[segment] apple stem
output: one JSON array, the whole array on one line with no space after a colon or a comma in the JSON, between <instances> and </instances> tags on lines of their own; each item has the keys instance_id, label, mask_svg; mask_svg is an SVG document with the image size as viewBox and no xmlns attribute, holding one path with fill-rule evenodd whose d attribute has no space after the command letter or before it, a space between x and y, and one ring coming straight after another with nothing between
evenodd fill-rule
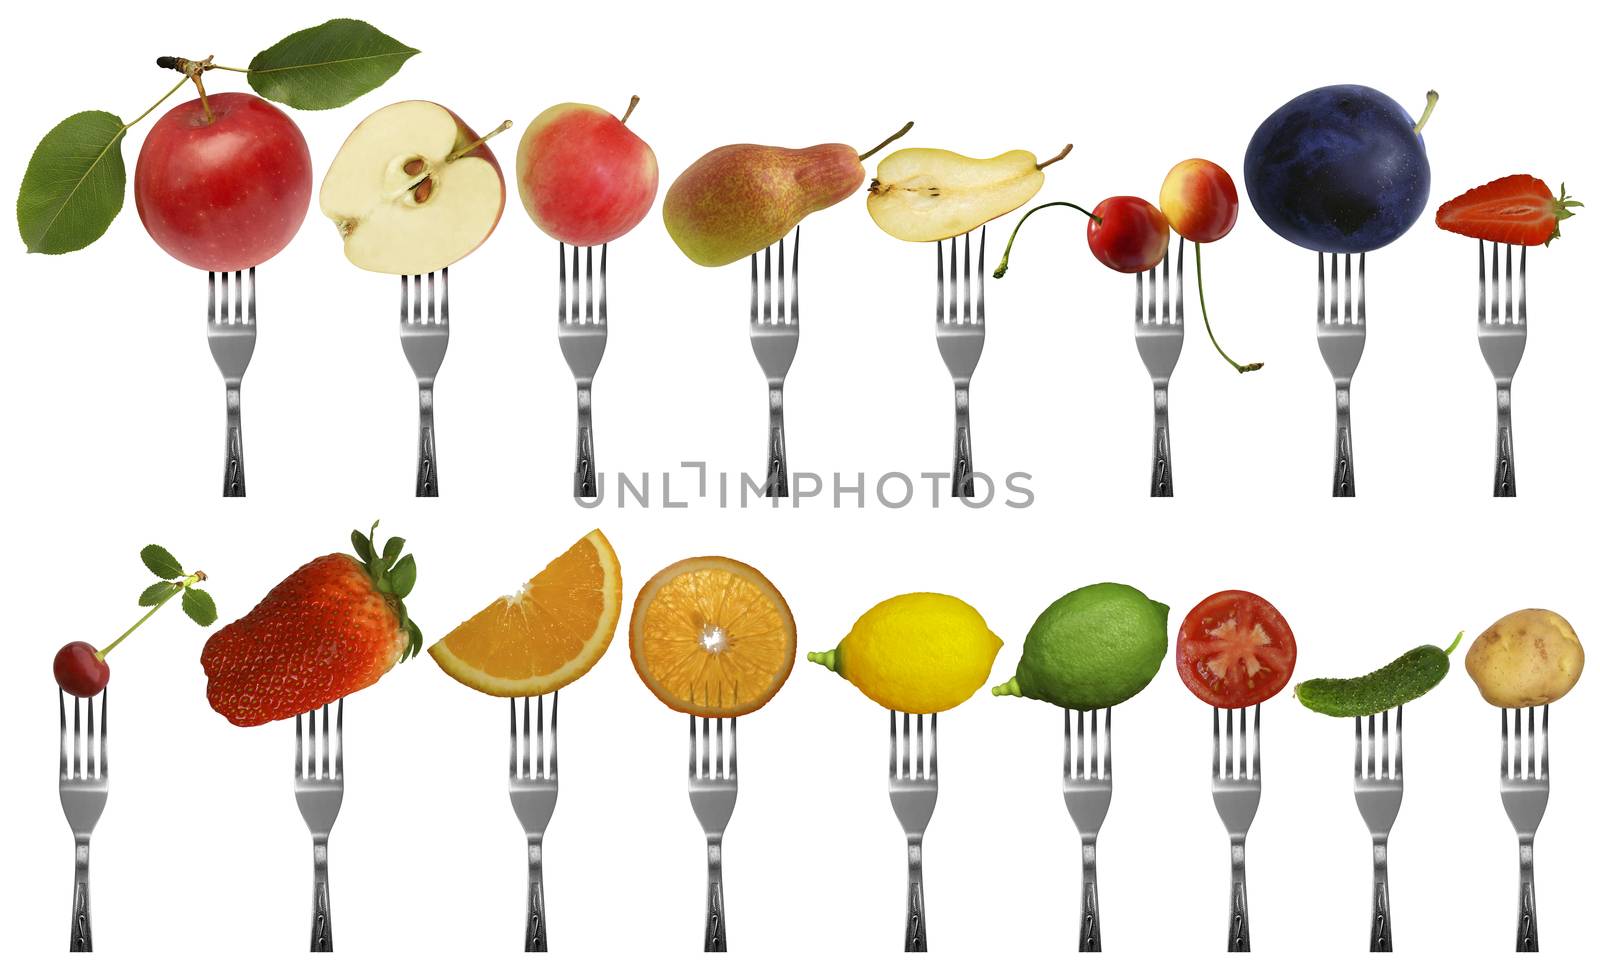
<instances>
[{"instance_id":1,"label":"apple stem","mask_svg":"<svg viewBox=\"0 0 1600 970\"><path fill-rule=\"evenodd\" d=\"M447 157L446 162L453 162L475 150L493 137L507 130L512 126L513 122L507 119L496 128L464 147L457 150Z\"/></svg>"},{"instance_id":2,"label":"apple stem","mask_svg":"<svg viewBox=\"0 0 1600 970\"><path fill-rule=\"evenodd\" d=\"M870 157L889 144L904 136L913 126L914 122L908 122L895 133L866 152L859 155L857 159L863 161Z\"/></svg>"},{"instance_id":3,"label":"apple stem","mask_svg":"<svg viewBox=\"0 0 1600 970\"><path fill-rule=\"evenodd\" d=\"M1036 165L1037 169L1041 170L1065 158L1073 149L1074 145L1069 143L1056 155Z\"/></svg>"},{"instance_id":4,"label":"apple stem","mask_svg":"<svg viewBox=\"0 0 1600 970\"><path fill-rule=\"evenodd\" d=\"M1221 347L1214 334L1207 311L1204 293L1200 250L1201 243L1194 241L1196 282L1203 322L1213 346L1222 357L1241 374L1262 369L1264 363L1258 362L1242 365L1229 356Z\"/></svg>"},{"instance_id":5,"label":"apple stem","mask_svg":"<svg viewBox=\"0 0 1600 970\"><path fill-rule=\"evenodd\" d=\"M621 124L626 125L629 118L640 101L640 96L634 94L630 99L628 106L620 120Z\"/></svg>"},{"instance_id":6,"label":"apple stem","mask_svg":"<svg viewBox=\"0 0 1600 970\"><path fill-rule=\"evenodd\" d=\"M1419 135L1431 116L1439 99L1439 93L1435 90L1428 90L1426 97L1426 106L1420 118L1414 126L1414 133Z\"/></svg>"},{"instance_id":7,"label":"apple stem","mask_svg":"<svg viewBox=\"0 0 1600 970\"><path fill-rule=\"evenodd\" d=\"M195 573L184 576L181 580L173 582L173 593L166 596L154 605L116 639L95 654L98 659L103 660L117 646L127 638L182 591L207 578L205 572L197 570Z\"/></svg>"},{"instance_id":8,"label":"apple stem","mask_svg":"<svg viewBox=\"0 0 1600 970\"><path fill-rule=\"evenodd\" d=\"M992 275L997 279L1002 278L1007 271L1009 258L1012 247L1023 224L1035 213L1043 209L1058 206L1065 206L1076 210L1087 216L1097 224L1102 222L1102 218L1074 203L1063 201L1057 201L1036 206L1019 219L1010 236L1001 259Z\"/></svg>"}]
</instances>

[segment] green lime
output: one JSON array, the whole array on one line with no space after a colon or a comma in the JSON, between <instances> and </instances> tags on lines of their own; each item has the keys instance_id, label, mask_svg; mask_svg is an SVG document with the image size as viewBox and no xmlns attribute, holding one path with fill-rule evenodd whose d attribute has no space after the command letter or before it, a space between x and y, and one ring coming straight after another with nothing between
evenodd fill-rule
<instances>
[{"instance_id":1,"label":"green lime","mask_svg":"<svg viewBox=\"0 0 1600 970\"><path fill-rule=\"evenodd\" d=\"M1035 698L1072 710L1091 710L1111 707L1136 695L1155 677L1167 652L1167 605L1151 600L1134 587L1115 583L1101 583L1074 590L1051 604L1036 620L1026 637L1015 677L993 688L993 694Z\"/></svg>"}]
</instances>

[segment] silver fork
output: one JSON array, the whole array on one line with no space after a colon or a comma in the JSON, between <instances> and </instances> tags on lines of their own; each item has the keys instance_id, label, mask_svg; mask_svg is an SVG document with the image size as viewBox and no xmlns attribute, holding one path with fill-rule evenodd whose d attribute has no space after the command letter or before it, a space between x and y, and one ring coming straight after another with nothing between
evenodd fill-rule
<instances>
[{"instance_id":1,"label":"silver fork","mask_svg":"<svg viewBox=\"0 0 1600 970\"><path fill-rule=\"evenodd\" d=\"M961 236L962 250L961 277L957 279L958 253L955 239L949 239L949 293L946 301L944 241L936 242L937 267L936 342L954 384L955 400L955 440L951 495L955 497L974 497L974 487L969 406L969 386L982 351L985 333L984 266L987 226L980 228L980 245L974 295L970 232ZM957 317L958 296L961 313Z\"/></svg>"},{"instance_id":2,"label":"silver fork","mask_svg":"<svg viewBox=\"0 0 1600 970\"><path fill-rule=\"evenodd\" d=\"M1183 298L1183 246L1180 238L1176 268L1176 288L1172 287L1169 277L1170 251L1160 264L1160 317L1158 322L1156 268L1136 275L1135 335L1137 348L1153 383L1154 403L1154 443L1150 493L1152 497L1171 497L1173 493L1168 416L1168 387L1182 348L1184 335ZM1149 289L1148 303L1144 293L1146 281Z\"/></svg>"},{"instance_id":3,"label":"silver fork","mask_svg":"<svg viewBox=\"0 0 1600 970\"><path fill-rule=\"evenodd\" d=\"M1260 735L1260 704L1253 707L1253 717L1247 718L1245 709L1238 710L1238 726L1235 732L1234 709L1226 711L1226 733L1223 729L1223 711L1213 708L1213 769L1212 788L1214 804L1230 838L1232 872L1230 900L1230 925L1227 944L1227 952L1249 952L1251 948L1246 886L1245 837L1258 809L1261 794Z\"/></svg>"},{"instance_id":4,"label":"silver fork","mask_svg":"<svg viewBox=\"0 0 1600 970\"><path fill-rule=\"evenodd\" d=\"M207 341L212 355L225 381L226 414L225 470L223 488L223 497L242 497L246 496L241 429L241 383L253 354L256 337L255 267L248 269L249 293L245 298L244 271L234 271L234 294L232 310L230 315L228 273L208 272L208 295Z\"/></svg>"},{"instance_id":5,"label":"silver fork","mask_svg":"<svg viewBox=\"0 0 1600 970\"><path fill-rule=\"evenodd\" d=\"M89 901L89 858L90 838L105 806L109 791L107 749L107 690L102 690L98 698L74 699L71 732L69 736L65 706L65 693L58 690L60 714L60 769L59 790L62 807L75 841L75 870L72 924L69 952L89 952L93 951ZM97 699L100 713L97 731L95 712Z\"/></svg>"},{"instance_id":6,"label":"silver fork","mask_svg":"<svg viewBox=\"0 0 1600 970\"><path fill-rule=\"evenodd\" d=\"M1389 712L1356 718L1354 780L1356 802L1372 836L1374 885L1370 947L1371 952L1392 952L1392 939L1387 864L1387 843L1403 797L1402 705L1394 708L1394 729L1392 755L1390 745ZM1381 718L1381 740L1378 732Z\"/></svg>"},{"instance_id":7,"label":"silver fork","mask_svg":"<svg viewBox=\"0 0 1600 970\"><path fill-rule=\"evenodd\" d=\"M1516 493L1511 411L1511 383L1524 352L1527 337L1526 320L1526 247L1519 247L1518 266L1513 274L1512 246L1505 246L1504 315L1501 315L1501 299L1500 244L1492 244L1492 299L1485 275L1484 243L1479 241L1479 262L1478 339L1481 351L1495 381L1497 404L1497 437L1494 493L1495 497L1514 497ZM1520 282L1520 291L1516 295L1516 312L1513 318L1513 282Z\"/></svg>"},{"instance_id":8,"label":"silver fork","mask_svg":"<svg viewBox=\"0 0 1600 970\"><path fill-rule=\"evenodd\" d=\"M548 750L545 744L545 708L543 695L536 698L530 713L530 698L511 698L509 791L514 813L524 829L527 840L529 873L525 952L546 952L548 948L542 873L542 840L552 817L558 796L557 725L558 693L551 693ZM521 725L519 733L518 706L521 701Z\"/></svg>"},{"instance_id":9,"label":"silver fork","mask_svg":"<svg viewBox=\"0 0 1600 970\"><path fill-rule=\"evenodd\" d=\"M1537 952L1539 948L1533 872L1533 846L1534 836L1547 806L1549 795L1548 704L1540 708L1537 724L1534 709L1502 710L1501 798L1508 817L1518 836L1520 867L1518 917L1516 952ZM1514 723L1514 729L1508 732L1508 719Z\"/></svg>"},{"instance_id":10,"label":"silver fork","mask_svg":"<svg viewBox=\"0 0 1600 970\"><path fill-rule=\"evenodd\" d=\"M906 835L908 848L908 897L904 952L926 952L927 944L923 879L923 840L937 801L938 788L937 735L937 714L915 715L890 711L889 793L892 807ZM924 717L927 721L928 733L924 738Z\"/></svg>"},{"instance_id":11,"label":"silver fork","mask_svg":"<svg viewBox=\"0 0 1600 970\"><path fill-rule=\"evenodd\" d=\"M427 273L427 304L424 318L422 275L401 276L400 336L403 350L417 380L419 389L419 440L416 497L438 497L437 465L433 425L434 405L433 385L447 350L449 331L448 268L438 271L439 291L437 304L435 298L435 273ZM408 278L412 294L408 300Z\"/></svg>"},{"instance_id":12,"label":"silver fork","mask_svg":"<svg viewBox=\"0 0 1600 970\"><path fill-rule=\"evenodd\" d=\"M320 708L321 723L319 728L316 710L295 717L295 771L294 792L297 805L312 837L314 862L314 890L310 952L333 952L328 874L328 839L342 802L344 788L341 699L330 728L330 704Z\"/></svg>"},{"instance_id":13,"label":"silver fork","mask_svg":"<svg viewBox=\"0 0 1600 970\"><path fill-rule=\"evenodd\" d=\"M707 840L708 874L707 912L704 939L704 952L727 952L722 876L722 840L736 803L738 788L737 761L737 718L703 718L690 715L688 790L692 808L704 831ZM714 749L711 725L714 720L716 726ZM724 747L724 721L727 725L727 741Z\"/></svg>"},{"instance_id":14,"label":"silver fork","mask_svg":"<svg viewBox=\"0 0 1600 970\"><path fill-rule=\"evenodd\" d=\"M1098 952L1102 951L1101 922L1099 916L1097 882L1097 839L1112 797L1111 708L1087 712L1087 734L1085 711L1065 711L1063 793L1069 814L1079 831L1082 845L1082 895L1079 942L1079 952ZM1100 721L1104 713L1104 745L1100 743Z\"/></svg>"},{"instance_id":15,"label":"silver fork","mask_svg":"<svg viewBox=\"0 0 1600 970\"><path fill-rule=\"evenodd\" d=\"M763 493L765 497L788 497L789 479L786 454L783 411L783 383L797 351L799 331L798 263L800 230L797 225L792 246L792 261L786 283L784 241L776 243L778 271L775 296L773 282L773 247L769 245L763 254L751 256L751 289L750 334L753 351L767 381L769 404L768 454ZM765 272L758 278L758 266L763 263Z\"/></svg>"},{"instance_id":16,"label":"silver fork","mask_svg":"<svg viewBox=\"0 0 1600 970\"><path fill-rule=\"evenodd\" d=\"M591 386L604 353L607 337L606 265L608 248L602 244L598 287L595 283L592 247L583 248L584 267L583 282L579 281L579 247L572 247L572 286L570 308L568 299L566 244L558 243L560 254L560 304L558 318L558 343L576 382L578 425L573 497L588 498L597 497L591 418ZM579 315L580 298L583 302L583 315Z\"/></svg>"},{"instance_id":17,"label":"silver fork","mask_svg":"<svg viewBox=\"0 0 1600 970\"><path fill-rule=\"evenodd\" d=\"M1336 452L1332 493L1334 497L1355 497L1355 484L1350 412L1350 384L1364 348L1366 333L1365 274L1365 253L1360 254L1356 273L1352 274L1352 255L1344 254L1344 284L1341 292L1339 269L1339 254L1319 254L1317 325L1317 338L1319 349L1334 381L1336 401ZM1324 265L1324 256L1331 271L1331 287L1328 282ZM1354 292L1354 311L1352 315L1352 288ZM1343 301L1342 315L1340 311L1341 293Z\"/></svg>"}]
</instances>

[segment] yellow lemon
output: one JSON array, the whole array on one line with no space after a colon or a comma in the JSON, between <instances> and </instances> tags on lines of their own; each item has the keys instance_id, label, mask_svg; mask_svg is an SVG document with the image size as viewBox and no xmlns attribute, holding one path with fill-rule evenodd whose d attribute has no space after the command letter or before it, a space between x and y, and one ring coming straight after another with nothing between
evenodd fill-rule
<instances>
[{"instance_id":1,"label":"yellow lemon","mask_svg":"<svg viewBox=\"0 0 1600 970\"><path fill-rule=\"evenodd\" d=\"M876 702L890 710L916 714L938 713L959 705L984 684L1002 644L976 609L958 598L944 594L923 592L900 595L879 603L861 616L835 650L808 653L808 659L840 674Z\"/></svg>"}]
</instances>

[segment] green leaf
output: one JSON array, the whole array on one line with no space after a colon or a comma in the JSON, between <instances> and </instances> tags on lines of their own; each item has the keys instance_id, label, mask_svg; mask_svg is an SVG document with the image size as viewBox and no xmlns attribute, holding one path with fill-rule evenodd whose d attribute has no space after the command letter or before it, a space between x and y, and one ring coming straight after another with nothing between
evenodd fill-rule
<instances>
[{"instance_id":1,"label":"green leaf","mask_svg":"<svg viewBox=\"0 0 1600 970\"><path fill-rule=\"evenodd\" d=\"M365 563L369 563L373 557L372 546L368 536L354 529L351 534L351 542L360 559Z\"/></svg>"},{"instance_id":2,"label":"green leaf","mask_svg":"<svg viewBox=\"0 0 1600 970\"><path fill-rule=\"evenodd\" d=\"M319 26L296 32L256 55L249 65L248 82L261 96L299 109L318 110L342 106L380 86L397 72L406 60L418 52L361 21L350 19L333 19Z\"/></svg>"},{"instance_id":3,"label":"green leaf","mask_svg":"<svg viewBox=\"0 0 1600 970\"><path fill-rule=\"evenodd\" d=\"M148 607L157 605L164 602L174 594L178 587L167 581L162 581L149 586L141 593L138 601L138 605Z\"/></svg>"},{"instance_id":4,"label":"green leaf","mask_svg":"<svg viewBox=\"0 0 1600 970\"><path fill-rule=\"evenodd\" d=\"M165 580L175 580L181 578L184 574L182 567L172 554L159 545L152 544L144 547L140 553L141 559L152 573Z\"/></svg>"},{"instance_id":5,"label":"green leaf","mask_svg":"<svg viewBox=\"0 0 1600 970\"><path fill-rule=\"evenodd\" d=\"M412 591L416 580L417 568L413 556L408 554L397 562L388 575L388 580L394 594L403 599Z\"/></svg>"},{"instance_id":6,"label":"green leaf","mask_svg":"<svg viewBox=\"0 0 1600 970\"><path fill-rule=\"evenodd\" d=\"M185 614L200 626L205 627L215 622L218 616L217 608L210 594L197 587L191 586L184 589L181 603Z\"/></svg>"},{"instance_id":7,"label":"green leaf","mask_svg":"<svg viewBox=\"0 0 1600 970\"><path fill-rule=\"evenodd\" d=\"M17 201L18 228L28 252L58 254L81 250L103 235L124 204L126 176L121 147L125 126L117 116L105 111L85 111L70 116L47 133L36 148L23 177Z\"/></svg>"},{"instance_id":8,"label":"green leaf","mask_svg":"<svg viewBox=\"0 0 1600 970\"><path fill-rule=\"evenodd\" d=\"M402 656L402 661L407 660L417 655L422 649L423 637L419 627L408 618L405 622L409 637L408 645Z\"/></svg>"},{"instance_id":9,"label":"green leaf","mask_svg":"<svg viewBox=\"0 0 1600 970\"><path fill-rule=\"evenodd\" d=\"M392 564L397 561L404 546L405 540L399 537L391 537L385 544L383 552L383 557L386 562Z\"/></svg>"}]
</instances>

